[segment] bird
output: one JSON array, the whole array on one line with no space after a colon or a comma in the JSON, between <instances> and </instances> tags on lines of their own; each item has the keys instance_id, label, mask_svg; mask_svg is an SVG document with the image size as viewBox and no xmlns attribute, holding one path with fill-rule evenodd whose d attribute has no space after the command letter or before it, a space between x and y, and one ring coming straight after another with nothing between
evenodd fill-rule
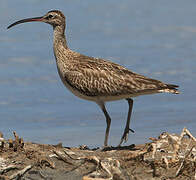
<instances>
[{"instance_id":1,"label":"bird","mask_svg":"<svg viewBox=\"0 0 196 180\"><path fill-rule=\"evenodd\" d=\"M69 48L67 44L66 36L65 32L66 26L66 18L62 12L58 10L51 10L44 15L39 17L29 18L20 20L15 22L7 27L7 29L19 24L29 22L43 22L49 24L53 27L53 49L57 67L58 73L64 85L76 96L83 99L94 102L100 107L102 111L105 116L106 122L106 127L105 134L104 143L103 147L108 147L108 140L111 122L111 118L105 106L106 102L119 100L124 99L128 102L128 112L126 124L120 142L117 146L122 146L122 143L127 142L128 138L129 132L134 132L130 127L130 121L132 112L133 104L133 98L137 96L150 94L161 93L168 93L179 94L178 85L168 84L158 80L149 78L145 76L136 73L116 63L100 58L90 57L74 51Z\"/></svg>"}]
</instances>

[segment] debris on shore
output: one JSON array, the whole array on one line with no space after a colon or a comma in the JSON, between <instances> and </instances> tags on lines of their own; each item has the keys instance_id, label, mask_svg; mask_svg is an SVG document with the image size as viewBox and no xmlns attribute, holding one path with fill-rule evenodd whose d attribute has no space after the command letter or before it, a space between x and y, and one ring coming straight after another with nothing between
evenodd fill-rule
<instances>
[{"instance_id":1,"label":"debris on shore","mask_svg":"<svg viewBox=\"0 0 196 180\"><path fill-rule=\"evenodd\" d=\"M196 179L196 138L190 133L188 129L184 128L180 135L172 134L165 132L161 134L158 138L149 138L152 142L140 145L134 145L119 147L110 147L103 149L96 148L94 149L90 149L85 145L78 147L63 147L61 142L56 145L38 144L30 142L26 142L14 132L14 139L5 140L2 133L0 133L0 179L4 180L19 179L52 179L59 180L63 179L78 180L126 180L133 179L137 180L142 179L165 179Z\"/></svg>"}]
</instances>

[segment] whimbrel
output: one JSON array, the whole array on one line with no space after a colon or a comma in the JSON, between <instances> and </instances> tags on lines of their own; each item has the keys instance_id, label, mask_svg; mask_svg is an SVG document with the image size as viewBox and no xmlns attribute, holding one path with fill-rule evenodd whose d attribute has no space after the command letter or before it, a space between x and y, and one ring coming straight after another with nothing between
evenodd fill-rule
<instances>
[{"instance_id":1,"label":"whimbrel","mask_svg":"<svg viewBox=\"0 0 196 180\"><path fill-rule=\"evenodd\" d=\"M104 59L97 58L86 56L77 52L72 51L67 45L65 34L65 17L61 11L57 10L51 10L46 15L39 17L31 18L20 20L8 26L8 29L18 24L27 22L38 21L47 23L53 26L54 33L53 38L53 46L54 54L56 61L58 72L62 81L67 88L75 95L83 99L96 102L100 107L105 115L107 127L106 128L104 144L105 148L108 144L108 139L111 121L111 119L105 107L105 102L109 101L113 101L122 99L126 99L128 103L129 107L126 125L122 136L120 141L119 146L124 142L126 142L128 138L129 131L132 131L129 126L130 126L130 122L133 104L132 97L149 94L160 93L165 92L169 93L178 94L179 93L177 85L169 84L164 83L158 80L152 79L135 73L127 69L122 66Z\"/></svg>"}]
</instances>

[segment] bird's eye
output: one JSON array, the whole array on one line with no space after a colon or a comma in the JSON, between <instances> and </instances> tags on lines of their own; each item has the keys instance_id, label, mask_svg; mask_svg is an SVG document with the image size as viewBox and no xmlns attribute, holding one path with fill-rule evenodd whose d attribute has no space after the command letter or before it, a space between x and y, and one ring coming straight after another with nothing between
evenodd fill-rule
<instances>
[{"instance_id":1,"label":"bird's eye","mask_svg":"<svg viewBox=\"0 0 196 180\"><path fill-rule=\"evenodd\" d=\"M45 18L48 20L53 18L54 16L50 14L51 15L49 15Z\"/></svg>"}]
</instances>

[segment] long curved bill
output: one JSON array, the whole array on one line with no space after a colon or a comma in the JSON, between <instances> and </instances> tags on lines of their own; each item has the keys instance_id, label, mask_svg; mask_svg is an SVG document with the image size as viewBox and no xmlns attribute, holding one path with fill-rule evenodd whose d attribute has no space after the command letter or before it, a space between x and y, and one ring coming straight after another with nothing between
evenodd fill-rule
<instances>
[{"instance_id":1,"label":"long curved bill","mask_svg":"<svg viewBox=\"0 0 196 180\"><path fill-rule=\"evenodd\" d=\"M18 24L29 22L38 21L43 21L43 17L36 17L32 18L29 18L20 20L15 22L7 27L7 29L8 29Z\"/></svg>"}]
</instances>

